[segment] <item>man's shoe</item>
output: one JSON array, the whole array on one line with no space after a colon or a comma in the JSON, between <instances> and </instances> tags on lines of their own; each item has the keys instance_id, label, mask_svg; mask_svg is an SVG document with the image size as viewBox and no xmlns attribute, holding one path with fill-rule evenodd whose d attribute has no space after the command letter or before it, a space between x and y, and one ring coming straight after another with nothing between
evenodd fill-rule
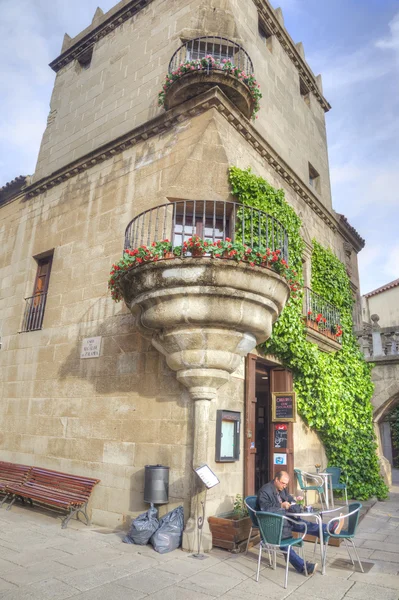
<instances>
[{"instance_id":1,"label":"man's shoe","mask_svg":"<svg viewBox=\"0 0 399 600\"><path fill-rule=\"evenodd\" d=\"M344 523L344 519L340 519L339 521L335 521L331 527L331 532L336 535L339 535L343 527ZM344 517L343 513L340 513L340 517Z\"/></svg>"},{"instance_id":2,"label":"man's shoe","mask_svg":"<svg viewBox=\"0 0 399 600\"><path fill-rule=\"evenodd\" d=\"M314 575L316 573L318 566L318 564L316 563L307 563L307 573L309 577Z\"/></svg>"}]
</instances>

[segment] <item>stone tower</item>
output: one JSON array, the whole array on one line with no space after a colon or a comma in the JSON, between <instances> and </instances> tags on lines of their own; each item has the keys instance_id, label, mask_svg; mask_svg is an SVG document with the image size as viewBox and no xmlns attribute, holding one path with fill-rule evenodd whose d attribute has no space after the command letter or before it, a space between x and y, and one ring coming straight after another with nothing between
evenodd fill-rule
<instances>
[{"instance_id":1,"label":"stone tower","mask_svg":"<svg viewBox=\"0 0 399 600\"><path fill-rule=\"evenodd\" d=\"M230 510L234 494L243 492L252 433L244 425L248 379L244 367L245 355L267 336L289 293L278 277L261 298L255 296L265 275L258 272L247 285L226 264L206 273L196 263L166 275L159 266L132 286L149 294L161 289L168 276L176 296L185 298L194 279L210 289L217 281L235 300L240 290L244 302L267 306L258 326L251 318L240 326L225 308L215 317L221 299L203 307L195 335L189 315L190 342L181 325L184 306L174 313L181 337L166 337L172 327L141 316L159 300L137 300L130 287L126 292L128 307L114 304L107 290L109 268L122 252L126 226L134 219L168 205L203 209L205 227L209 215L221 221L225 204L233 202L227 176L229 166L250 167L276 187L280 187L305 224L305 276L309 285L311 239L335 250L350 272L354 294L358 294L357 254L364 242L344 218L332 210L325 123L328 102L323 95L320 76L315 77L306 61L302 44L295 44L284 27L283 14L264 0L123 0L107 13L97 10L90 25L74 38L65 35L60 55L49 65L57 73L35 172L30 179L20 178L0 190L1 232L1 280L7 307L1 315L2 347L0 359L5 377L1 385L2 419L1 453L4 459L95 476L102 481L93 494L91 509L93 522L118 527L146 507L143 501L144 465L161 463L170 467L169 509L183 502L187 516L197 517L197 492L191 470L201 462L209 464L221 482L207 494L207 515ZM238 455L231 461L215 460L218 410L242 415ZM324 452L316 435L298 421L293 428L293 441L304 451L294 460L304 467ZM165 91L164 107L158 102L166 74L176 72L181 62L198 61L211 55L221 68L202 68L178 78ZM256 121L251 119L256 104L247 80L254 76L263 95ZM82 343L89 338L97 340L98 356L82 358ZM174 348L186 344L196 357L186 370L187 354L174 361ZM229 61L244 73L241 80L222 67ZM223 328L226 344L220 344L216 328ZM269 368L280 367L270 356L264 364ZM210 534L205 530L204 548L210 548ZM186 535L186 547L193 547L193 537ZM197 306L198 297L189 302L190 309ZM146 279L159 281L150 289ZM207 341L197 339L206 331ZM222 355L229 337L229 351ZM326 342L326 352L335 348Z\"/></svg>"}]
</instances>

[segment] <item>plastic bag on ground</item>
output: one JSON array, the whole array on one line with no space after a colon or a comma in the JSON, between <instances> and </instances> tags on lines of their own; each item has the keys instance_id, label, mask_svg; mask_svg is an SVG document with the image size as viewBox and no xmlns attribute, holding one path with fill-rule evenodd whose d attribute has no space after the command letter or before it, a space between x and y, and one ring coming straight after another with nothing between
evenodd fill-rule
<instances>
[{"instance_id":1,"label":"plastic bag on ground","mask_svg":"<svg viewBox=\"0 0 399 600\"><path fill-rule=\"evenodd\" d=\"M154 550L161 554L173 551L178 548L181 544L184 525L184 517L183 506L178 507L161 518L159 522L159 527L155 533L152 536L150 541L154 548Z\"/></svg>"},{"instance_id":2,"label":"plastic bag on ground","mask_svg":"<svg viewBox=\"0 0 399 600\"><path fill-rule=\"evenodd\" d=\"M159 527L158 512L156 508L152 507L146 512L140 515L132 521L129 533L124 537L123 542L125 543L141 545L146 545L149 541L151 537L158 528Z\"/></svg>"}]
</instances>

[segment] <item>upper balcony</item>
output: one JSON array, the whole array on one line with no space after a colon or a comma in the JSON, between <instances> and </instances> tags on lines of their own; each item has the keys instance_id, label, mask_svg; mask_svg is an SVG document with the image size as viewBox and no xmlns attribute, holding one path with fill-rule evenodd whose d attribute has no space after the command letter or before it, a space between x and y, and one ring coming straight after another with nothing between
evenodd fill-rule
<instances>
[{"instance_id":1,"label":"upper balcony","mask_svg":"<svg viewBox=\"0 0 399 600\"><path fill-rule=\"evenodd\" d=\"M336 307L327 301L321 296L305 286L304 291L304 309L305 315L304 319L306 324L308 341L318 344L321 350L328 352L339 350L342 344L342 333L340 313Z\"/></svg>"},{"instance_id":2,"label":"upper balcony","mask_svg":"<svg viewBox=\"0 0 399 600\"><path fill-rule=\"evenodd\" d=\"M218 86L241 112L248 118L253 117L259 108L259 102L261 95L259 87L254 77L253 64L247 52L238 44L231 40L221 37L200 37L188 41L178 48L171 58L167 75L159 96L159 104L167 110L206 91L214 86Z\"/></svg>"}]
</instances>

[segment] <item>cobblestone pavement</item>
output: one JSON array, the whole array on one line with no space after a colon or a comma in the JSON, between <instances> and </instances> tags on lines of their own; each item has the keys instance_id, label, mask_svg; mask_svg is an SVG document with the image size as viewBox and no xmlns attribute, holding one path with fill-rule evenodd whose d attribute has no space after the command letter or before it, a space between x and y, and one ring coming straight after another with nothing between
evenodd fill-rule
<instances>
[{"instance_id":1,"label":"cobblestone pavement","mask_svg":"<svg viewBox=\"0 0 399 600\"><path fill-rule=\"evenodd\" d=\"M312 578L306 578L290 569L287 589L283 589L284 563L281 557L275 571L269 568L265 555L259 582L255 581L257 549L251 550L248 555L234 555L221 550L214 550L206 560L198 561L180 550L164 555L157 554L152 548L123 544L121 540L122 534L95 527L88 528L76 522L70 524L67 530L61 530L59 519L34 509L17 507L7 512L3 507L0 511L0 600L61 600L69 598L76 600L209 600L213 598L252 600L259 598L302 600L308 599L340 600L345 597L349 600L397 600L399 596L399 482L393 487L389 501L375 503L359 526L357 537L357 546L367 572L363 574L349 563L346 548L329 548L326 576L317 572ZM306 544L308 561L312 558L313 544Z\"/></svg>"}]
</instances>

